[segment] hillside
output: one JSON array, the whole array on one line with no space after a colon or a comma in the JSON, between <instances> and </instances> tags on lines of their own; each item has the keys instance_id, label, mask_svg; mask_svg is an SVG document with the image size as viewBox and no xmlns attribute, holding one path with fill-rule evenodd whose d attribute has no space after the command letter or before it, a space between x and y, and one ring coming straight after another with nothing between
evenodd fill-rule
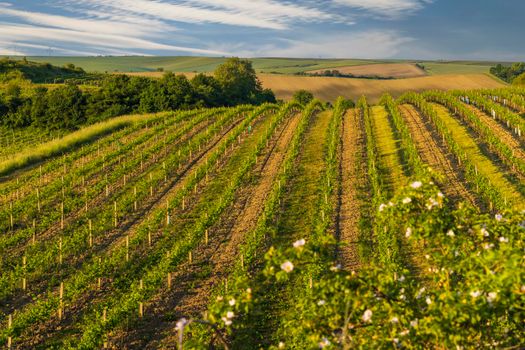
<instances>
[{"instance_id":1,"label":"hillside","mask_svg":"<svg viewBox=\"0 0 525 350\"><path fill-rule=\"evenodd\" d=\"M525 173L525 153L522 145L525 122L515 111L525 108L523 89L507 89L407 94L396 100L386 95L380 105L370 105L363 96L354 108L347 109L342 98L330 109L315 99L305 106L296 103L189 110L117 118L46 142L30 144L0 162L1 181L0 235L0 342L14 349L87 349L208 349L210 343L217 349L279 349L319 349L319 342L334 344L342 340L354 348L393 349L392 334L399 334L404 348L451 349L458 343L475 350L496 342L503 348L517 349L523 340L523 297L525 194L521 181ZM355 311L341 318L341 310L355 304ZM355 325L349 334L340 334L350 324Z\"/></svg>"},{"instance_id":2,"label":"hillside","mask_svg":"<svg viewBox=\"0 0 525 350\"><path fill-rule=\"evenodd\" d=\"M398 96L408 91L414 91L418 92L435 89L440 90L467 89L496 88L506 85L487 74L454 74L435 76L428 76L413 78L389 80L360 79L356 78L310 77L290 75L270 74L257 74L264 88L272 89L278 99L289 100L297 90L304 89L312 92L319 99L332 102L339 96L354 100L364 95L373 103L377 103L382 95L388 92L394 96ZM126 74L134 76L144 76L158 78L162 77L162 72L137 72ZM195 73L183 73L191 79Z\"/></svg>"},{"instance_id":3,"label":"hillside","mask_svg":"<svg viewBox=\"0 0 525 350\"><path fill-rule=\"evenodd\" d=\"M5 58L0 58L0 80L4 80L13 77L17 74L20 74L20 78L29 80L35 83L47 83L62 82L68 79L77 78L85 78L89 75L81 68L69 63L61 67L53 65L47 62L41 63L25 60L27 59L18 60L10 59L3 57Z\"/></svg>"}]
</instances>

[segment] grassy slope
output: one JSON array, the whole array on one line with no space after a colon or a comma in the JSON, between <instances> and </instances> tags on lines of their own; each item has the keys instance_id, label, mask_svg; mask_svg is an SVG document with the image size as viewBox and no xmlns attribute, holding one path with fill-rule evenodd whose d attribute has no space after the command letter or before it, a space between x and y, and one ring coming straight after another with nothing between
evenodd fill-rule
<instances>
[{"instance_id":1,"label":"grassy slope","mask_svg":"<svg viewBox=\"0 0 525 350\"><path fill-rule=\"evenodd\" d=\"M198 57L178 56L174 57L166 56L145 57L141 56L117 57L57 57L35 56L33 57L28 57L28 60L38 62L47 62L61 66L68 63L72 63L83 68L87 71L94 72L144 72L155 71L159 68L177 72L207 72L212 71L227 59L223 57ZM253 58L254 67L259 72L274 72L290 74L311 70L381 62L373 60L335 59L302 59L280 58Z\"/></svg>"},{"instance_id":2,"label":"grassy slope","mask_svg":"<svg viewBox=\"0 0 525 350\"><path fill-rule=\"evenodd\" d=\"M90 72L111 72L118 71L123 72L154 71L158 68L179 72L205 72L214 70L220 64L226 60L222 57L161 56L148 57L140 56L110 57L58 57L34 56L27 59L37 62L48 62L60 66L71 63L81 67ZM304 59L282 58L251 58L257 71L266 73L275 72L286 74L290 74L321 69L328 69L347 66L382 63L415 62L411 60L375 60L353 59ZM500 62L454 61L450 62L434 61L422 61L430 75L455 74L488 73L490 67Z\"/></svg>"},{"instance_id":3,"label":"grassy slope","mask_svg":"<svg viewBox=\"0 0 525 350\"><path fill-rule=\"evenodd\" d=\"M0 176L8 174L16 170L48 158L58 155L82 144L90 141L119 129L138 122L143 122L158 117L152 114L150 115L134 115L118 117L86 127L66 135L64 137L40 144L36 146L31 145L17 152L10 157L0 163Z\"/></svg>"}]
</instances>

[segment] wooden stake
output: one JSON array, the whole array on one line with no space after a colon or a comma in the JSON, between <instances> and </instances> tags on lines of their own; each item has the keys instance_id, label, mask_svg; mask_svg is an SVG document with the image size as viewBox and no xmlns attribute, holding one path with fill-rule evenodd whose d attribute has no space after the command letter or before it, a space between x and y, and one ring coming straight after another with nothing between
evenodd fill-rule
<instances>
[{"instance_id":1,"label":"wooden stake","mask_svg":"<svg viewBox=\"0 0 525 350\"><path fill-rule=\"evenodd\" d=\"M59 238L59 263L61 266L63 262L62 251L62 238Z\"/></svg>"},{"instance_id":2,"label":"wooden stake","mask_svg":"<svg viewBox=\"0 0 525 350\"><path fill-rule=\"evenodd\" d=\"M26 263L27 261L26 256L23 256L23 268L24 276L22 280L22 289L25 291L27 287L26 278Z\"/></svg>"},{"instance_id":3,"label":"wooden stake","mask_svg":"<svg viewBox=\"0 0 525 350\"><path fill-rule=\"evenodd\" d=\"M59 298L59 303L58 316L59 320L62 320L63 316L63 298L64 288L64 284L62 281L60 285Z\"/></svg>"},{"instance_id":4,"label":"wooden stake","mask_svg":"<svg viewBox=\"0 0 525 350\"><path fill-rule=\"evenodd\" d=\"M206 229L205 232L205 244L208 245L209 241L209 236L208 229Z\"/></svg>"},{"instance_id":5,"label":"wooden stake","mask_svg":"<svg viewBox=\"0 0 525 350\"><path fill-rule=\"evenodd\" d=\"M12 338L10 335L8 338L7 345L8 349L11 350L12 348ZM12 315L10 314L8 318L8 329L11 329L12 327Z\"/></svg>"},{"instance_id":6,"label":"wooden stake","mask_svg":"<svg viewBox=\"0 0 525 350\"><path fill-rule=\"evenodd\" d=\"M129 233L126 237L126 262L130 261L129 260Z\"/></svg>"},{"instance_id":7,"label":"wooden stake","mask_svg":"<svg viewBox=\"0 0 525 350\"><path fill-rule=\"evenodd\" d=\"M192 261L192 253L190 250L189 255L189 262L191 265Z\"/></svg>"},{"instance_id":8,"label":"wooden stake","mask_svg":"<svg viewBox=\"0 0 525 350\"><path fill-rule=\"evenodd\" d=\"M170 289L171 289L171 281L172 283L171 273L168 273L167 276L167 288Z\"/></svg>"},{"instance_id":9,"label":"wooden stake","mask_svg":"<svg viewBox=\"0 0 525 350\"><path fill-rule=\"evenodd\" d=\"M93 247L93 243L92 226L92 221L90 218L88 221L89 240L89 247L91 248Z\"/></svg>"},{"instance_id":10,"label":"wooden stake","mask_svg":"<svg viewBox=\"0 0 525 350\"><path fill-rule=\"evenodd\" d=\"M144 314L144 307L142 302L140 302L139 305L139 317L142 318L143 318Z\"/></svg>"}]
</instances>

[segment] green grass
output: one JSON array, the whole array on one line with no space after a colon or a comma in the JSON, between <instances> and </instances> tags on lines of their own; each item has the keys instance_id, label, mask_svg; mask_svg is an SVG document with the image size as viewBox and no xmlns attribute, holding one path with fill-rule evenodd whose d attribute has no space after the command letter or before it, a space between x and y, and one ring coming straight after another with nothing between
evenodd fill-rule
<instances>
[{"instance_id":1,"label":"green grass","mask_svg":"<svg viewBox=\"0 0 525 350\"><path fill-rule=\"evenodd\" d=\"M29 146L12 155L12 157L0 162L0 176L4 176L9 174L14 171L68 151L85 143L90 142L100 137L135 123L146 121L158 117L158 115L150 114L152 115L134 115L118 117L86 127L71 133L61 138L34 146Z\"/></svg>"},{"instance_id":2,"label":"green grass","mask_svg":"<svg viewBox=\"0 0 525 350\"><path fill-rule=\"evenodd\" d=\"M443 106L436 104L432 104L438 115L446 125L457 143L461 145L473 163L477 165L478 171L489 179L493 185L499 188L505 197L520 207L525 203L525 196L521 194L518 187L508 179L511 175L486 156L478 144L479 140L475 140L469 133L468 129L451 116L448 110Z\"/></svg>"},{"instance_id":3,"label":"green grass","mask_svg":"<svg viewBox=\"0 0 525 350\"><path fill-rule=\"evenodd\" d=\"M405 175L405 171L400 156L400 140L395 140L395 135L390 123L387 112L383 106L374 106L371 110L371 118L373 126L374 137L375 137L380 161L379 168L383 182L384 189L388 191L389 196L394 195L396 190L402 188L407 185L408 180Z\"/></svg>"},{"instance_id":4,"label":"green grass","mask_svg":"<svg viewBox=\"0 0 525 350\"><path fill-rule=\"evenodd\" d=\"M478 62L423 62L426 71L431 75L456 74L489 74L490 67L494 64L490 62L486 63Z\"/></svg>"}]
</instances>

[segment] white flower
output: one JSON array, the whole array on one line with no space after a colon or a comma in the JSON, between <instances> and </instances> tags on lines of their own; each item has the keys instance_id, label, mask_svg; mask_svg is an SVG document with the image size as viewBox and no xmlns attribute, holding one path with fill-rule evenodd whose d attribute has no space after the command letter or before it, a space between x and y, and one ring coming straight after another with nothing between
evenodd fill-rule
<instances>
[{"instance_id":1,"label":"white flower","mask_svg":"<svg viewBox=\"0 0 525 350\"><path fill-rule=\"evenodd\" d=\"M417 189L421 187L422 186L422 182L418 181L413 182L410 186L414 189Z\"/></svg>"},{"instance_id":2,"label":"white flower","mask_svg":"<svg viewBox=\"0 0 525 350\"><path fill-rule=\"evenodd\" d=\"M444 196L442 192L438 192L437 195L439 198L443 198Z\"/></svg>"},{"instance_id":3,"label":"white flower","mask_svg":"<svg viewBox=\"0 0 525 350\"><path fill-rule=\"evenodd\" d=\"M319 300L317 304L318 306L322 306L325 305L326 301L325 303L325 300Z\"/></svg>"},{"instance_id":4,"label":"white flower","mask_svg":"<svg viewBox=\"0 0 525 350\"><path fill-rule=\"evenodd\" d=\"M229 304L230 306L234 306L236 304L236 300L235 299L231 299L230 301L229 299Z\"/></svg>"},{"instance_id":5,"label":"white flower","mask_svg":"<svg viewBox=\"0 0 525 350\"><path fill-rule=\"evenodd\" d=\"M472 298L476 298L480 296L481 294L481 292L477 290L476 291L472 291L471 290L470 295Z\"/></svg>"},{"instance_id":6,"label":"white flower","mask_svg":"<svg viewBox=\"0 0 525 350\"><path fill-rule=\"evenodd\" d=\"M219 296L215 299L219 302L221 302L223 299L223 297L221 296Z\"/></svg>"},{"instance_id":7,"label":"white flower","mask_svg":"<svg viewBox=\"0 0 525 350\"><path fill-rule=\"evenodd\" d=\"M494 247L494 244L492 243L484 243L483 246L484 249L486 250L490 249Z\"/></svg>"},{"instance_id":8,"label":"white flower","mask_svg":"<svg viewBox=\"0 0 525 350\"><path fill-rule=\"evenodd\" d=\"M378 212L382 212L387 206L384 204L382 204L380 205L378 210L380 211Z\"/></svg>"},{"instance_id":9,"label":"white flower","mask_svg":"<svg viewBox=\"0 0 525 350\"><path fill-rule=\"evenodd\" d=\"M226 315L227 318L229 319L233 319L235 316L234 312L230 311L228 311Z\"/></svg>"},{"instance_id":10,"label":"white flower","mask_svg":"<svg viewBox=\"0 0 525 350\"><path fill-rule=\"evenodd\" d=\"M450 237L454 237L455 235L454 231L452 230L450 230L445 234Z\"/></svg>"},{"instance_id":11,"label":"white flower","mask_svg":"<svg viewBox=\"0 0 525 350\"><path fill-rule=\"evenodd\" d=\"M285 343L281 341L278 343L278 349L284 349L285 347Z\"/></svg>"},{"instance_id":12,"label":"white flower","mask_svg":"<svg viewBox=\"0 0 525 350\"><path fill-rule=\"evenodd\" d=\"M497 221L501 221L503 217L502 216L501 214L497 214L496 213L495 218Z\"/></svg>"},{"instance_id":13,"label":"white flower","mask_svg":"<svg viewBox=\"0 0 525 350\"><path fill-rule=\"evenodd\" d=\"M389 203L388 201L388 206L393 207L394 205L394 203L390 201Z\"/></svg>"},{"instance_id":14,"label":"white flower","mask_svg":"<svg viewBox=\"0 0 525 350\"><path fill-rule=\"evenodd\" d=\"M249 295L250 294L252 293L252 289L251 288L247 288L246 291Z\"/></svg>"},{"instance_id":15,"label":"white flower","mask_svg":"<svg viewBox=\"0 0 525 350\"><path fill-rule=\"evenodd\" d=\"M181 318L176 324L176 330L181 331L182 331L188 322L189 321L185 318Z\"/></svg>"},{"instance_id":16,"label":"white flower","mask_svg":"<svg viewBox=\"0 0 525 350\"><path fill-rule=\"evenodd\" d=\"M425 254L425 259L429 260L430 259L430 255L429 254Z\"/></svg>"},{"instance_id":17,"label":"white flower","mask_svg":"<svg viewBox=\"0 0 525 350\"><path fill-rule=\"evenodd\" d=\"M509 242L508 238L501 236L499 239L500 242L503 243L507 243Z\"/></svg>"},{"instance_id":18,"label":"white flower","mask_svg":"<svg viewBox=\"0 0 525 350\"><path fill-rule=\"evenodd\" d=\"M403 204L408 204L412 202L412 201L410 197L405 197L402 201Z\"/></svg>"},{"instance_id":19,"label":"white flower","mask_svg":"<svg viewBox=\"0 0 525 350\"><path fill-rule=\"evenodd\" d=\"M422 295L425 291L426 290L425 287L422 287L418 292L416 296L417 299L421 298Z\"/></svg>"},{"instance_id":20,"label":"white flower","mask_svg":"<svg viewBox=\"0 0 525 350\"><path fill-rule=\"evenodd\" d=\"M405 277L406 276L402 275L398 278L398 281L403 282L405 281Z\"/></svg>"},{"instance_id":21,"label":"white flower","mask_svg":"<svg viewBox=\"0 0 525 350\"><path fill-rule=\"evenodd\" d=\"M332 272L336 272L340 270L341 268L341 264L336 264L338 265L332 266L331 265L330 269Z\"/></svg>"},{"instance_id":22,"label":"white flower","mask_svg":"<svg viewBox=\"0 0 525 350\"><path fill-rule=\"evenodd\" d=\"M482 233L484 237L489 237L489 233L485 228L481 228L481 233Z\"/></svg>"},{"instance_id":23,"label":"white flower","mask_svg":"<svg viewBox=\"0 0 525 350\"><path fill-rule=\"evenodd\" d=\"M402 294L399 296L400 300L404 300L402 301L406 300L406 296L403 294Z\"/></svg>"},{"instance_id":24,"label":"white flower","mask_svg":"<svg viewBox=\"0 0 525 350\"><path fill-rule=\"evenodd\" d=\"M411 332L407 329L404 330L399 333L401 336L405 336L409 334Z\"/></svg>"},{"instance_id":25,"label":"white flower","mask_svg":"<svg viewBox=\"0 0 525 350\"><path fill-rule=\"evenodd\" d=\"M491 303L497 298L497 293L495 292L490 292L489 294L488 292L487 300L490 304Z\"/></svg>"},{"instance_id":26,"label":"white flower","mask_svg":"<svg viewBox=\"0 0 525 350\"><path fill-rule=\"evenodd\" d=\"M281 269L286 272L289 273L293 271L294 267L293 263L289 261L287 261L282 264L281 265Z\"/></svg>"},{"instance_id":27,"label":"white flower","mask_svg":"<svg viewBox=\"0 0 525 350\"><path fill-rule=\"evenodd\" d=\"M330 345L331 345L331 343L327 338L323 338L321 342L319 343L319 347L322 349Z\"/></svg>"},{"instance_id":28,"label":"white flower","mask_svg":"<svg viewBox=\"0 0 525 350\"><path fill-rule=\"evenodd\" d=\"M293 243L293 247L295 248L299 248L305 245L305 239L300 239Z\"/></svg>"},{"instance_id":29,"label":"white flower","mask_svg":"<svg viewBox=\"0 0 525 350\"><path fill-rule=\"evenodd\" d=\"M427 305L433 304L432 303L432 301L430 297L427 297L425 301L426 301Z\"/></svg>"},{"instance_id":30,"label":"white flower","mask_svg":"<svg viewBox=\"0 0 525 350\"><path fill-rule=\"evenodd\" d=\"M416 320L412 320L410 323L410 325L412 328L416 328L418 325L418 319L414 319Z\"/></svg>"},{"instance_id":31,"label":"white flower","mask_svg":"<svg viewBox=\"0 0 525 350\"><path fill-rule=\"evenodd\" d=\"M399 321L399 319L398 318L394 316L394 318L393 316L390 320L391 323L398 323Z\"/></svg>"},{"instance_id":32,"label":"white flower","mask_svg":"<svg viewBox=\"0 0 525 350\"><path fill-rule=\"evenodd\" d=\"M230 326L232 323L233 322L229 319L225 317L223 317L221 318L224 323L226 326Z\"/></svg>"},{"instance_id":33,"label":"white flower","mask_svg":"<svg viewBox=\"0 0 525 350\"><path fill-rule=\"evenodd\" d=\"M522 285L520 289L522 293L525 293L525 285Z\"/></svg>"},{"instance_id":34,"label":"white flower","mask_svg":"<svg viewBox=\"0 0 525 350\"><path fill-rule=\"evenodd\" d=\"M364 313L362 317L363 321L366 322L371 322L372 316L373 314L371 310L369 309L367 309Z\"/></svg>"},{"instance_id":35,"label":"white flower","mask_svg":"<svg viewBox=\"0 0 525 350\"><path fill-rule=\"evenodd\" d=\"M409 227L406 229L405 235L408 239L410 237L412 233L412 229Z\"/></svg>"},{"instance_id":36,"label":"white flower","mask_svg":"<svg viewBox=\"0 0 525 350\"><path fill-rule=\"evenodd\" d=\"M393 342L397 345L399 345L399 339L397 338L393 338Z\"/></svg>"}]
</instances>

